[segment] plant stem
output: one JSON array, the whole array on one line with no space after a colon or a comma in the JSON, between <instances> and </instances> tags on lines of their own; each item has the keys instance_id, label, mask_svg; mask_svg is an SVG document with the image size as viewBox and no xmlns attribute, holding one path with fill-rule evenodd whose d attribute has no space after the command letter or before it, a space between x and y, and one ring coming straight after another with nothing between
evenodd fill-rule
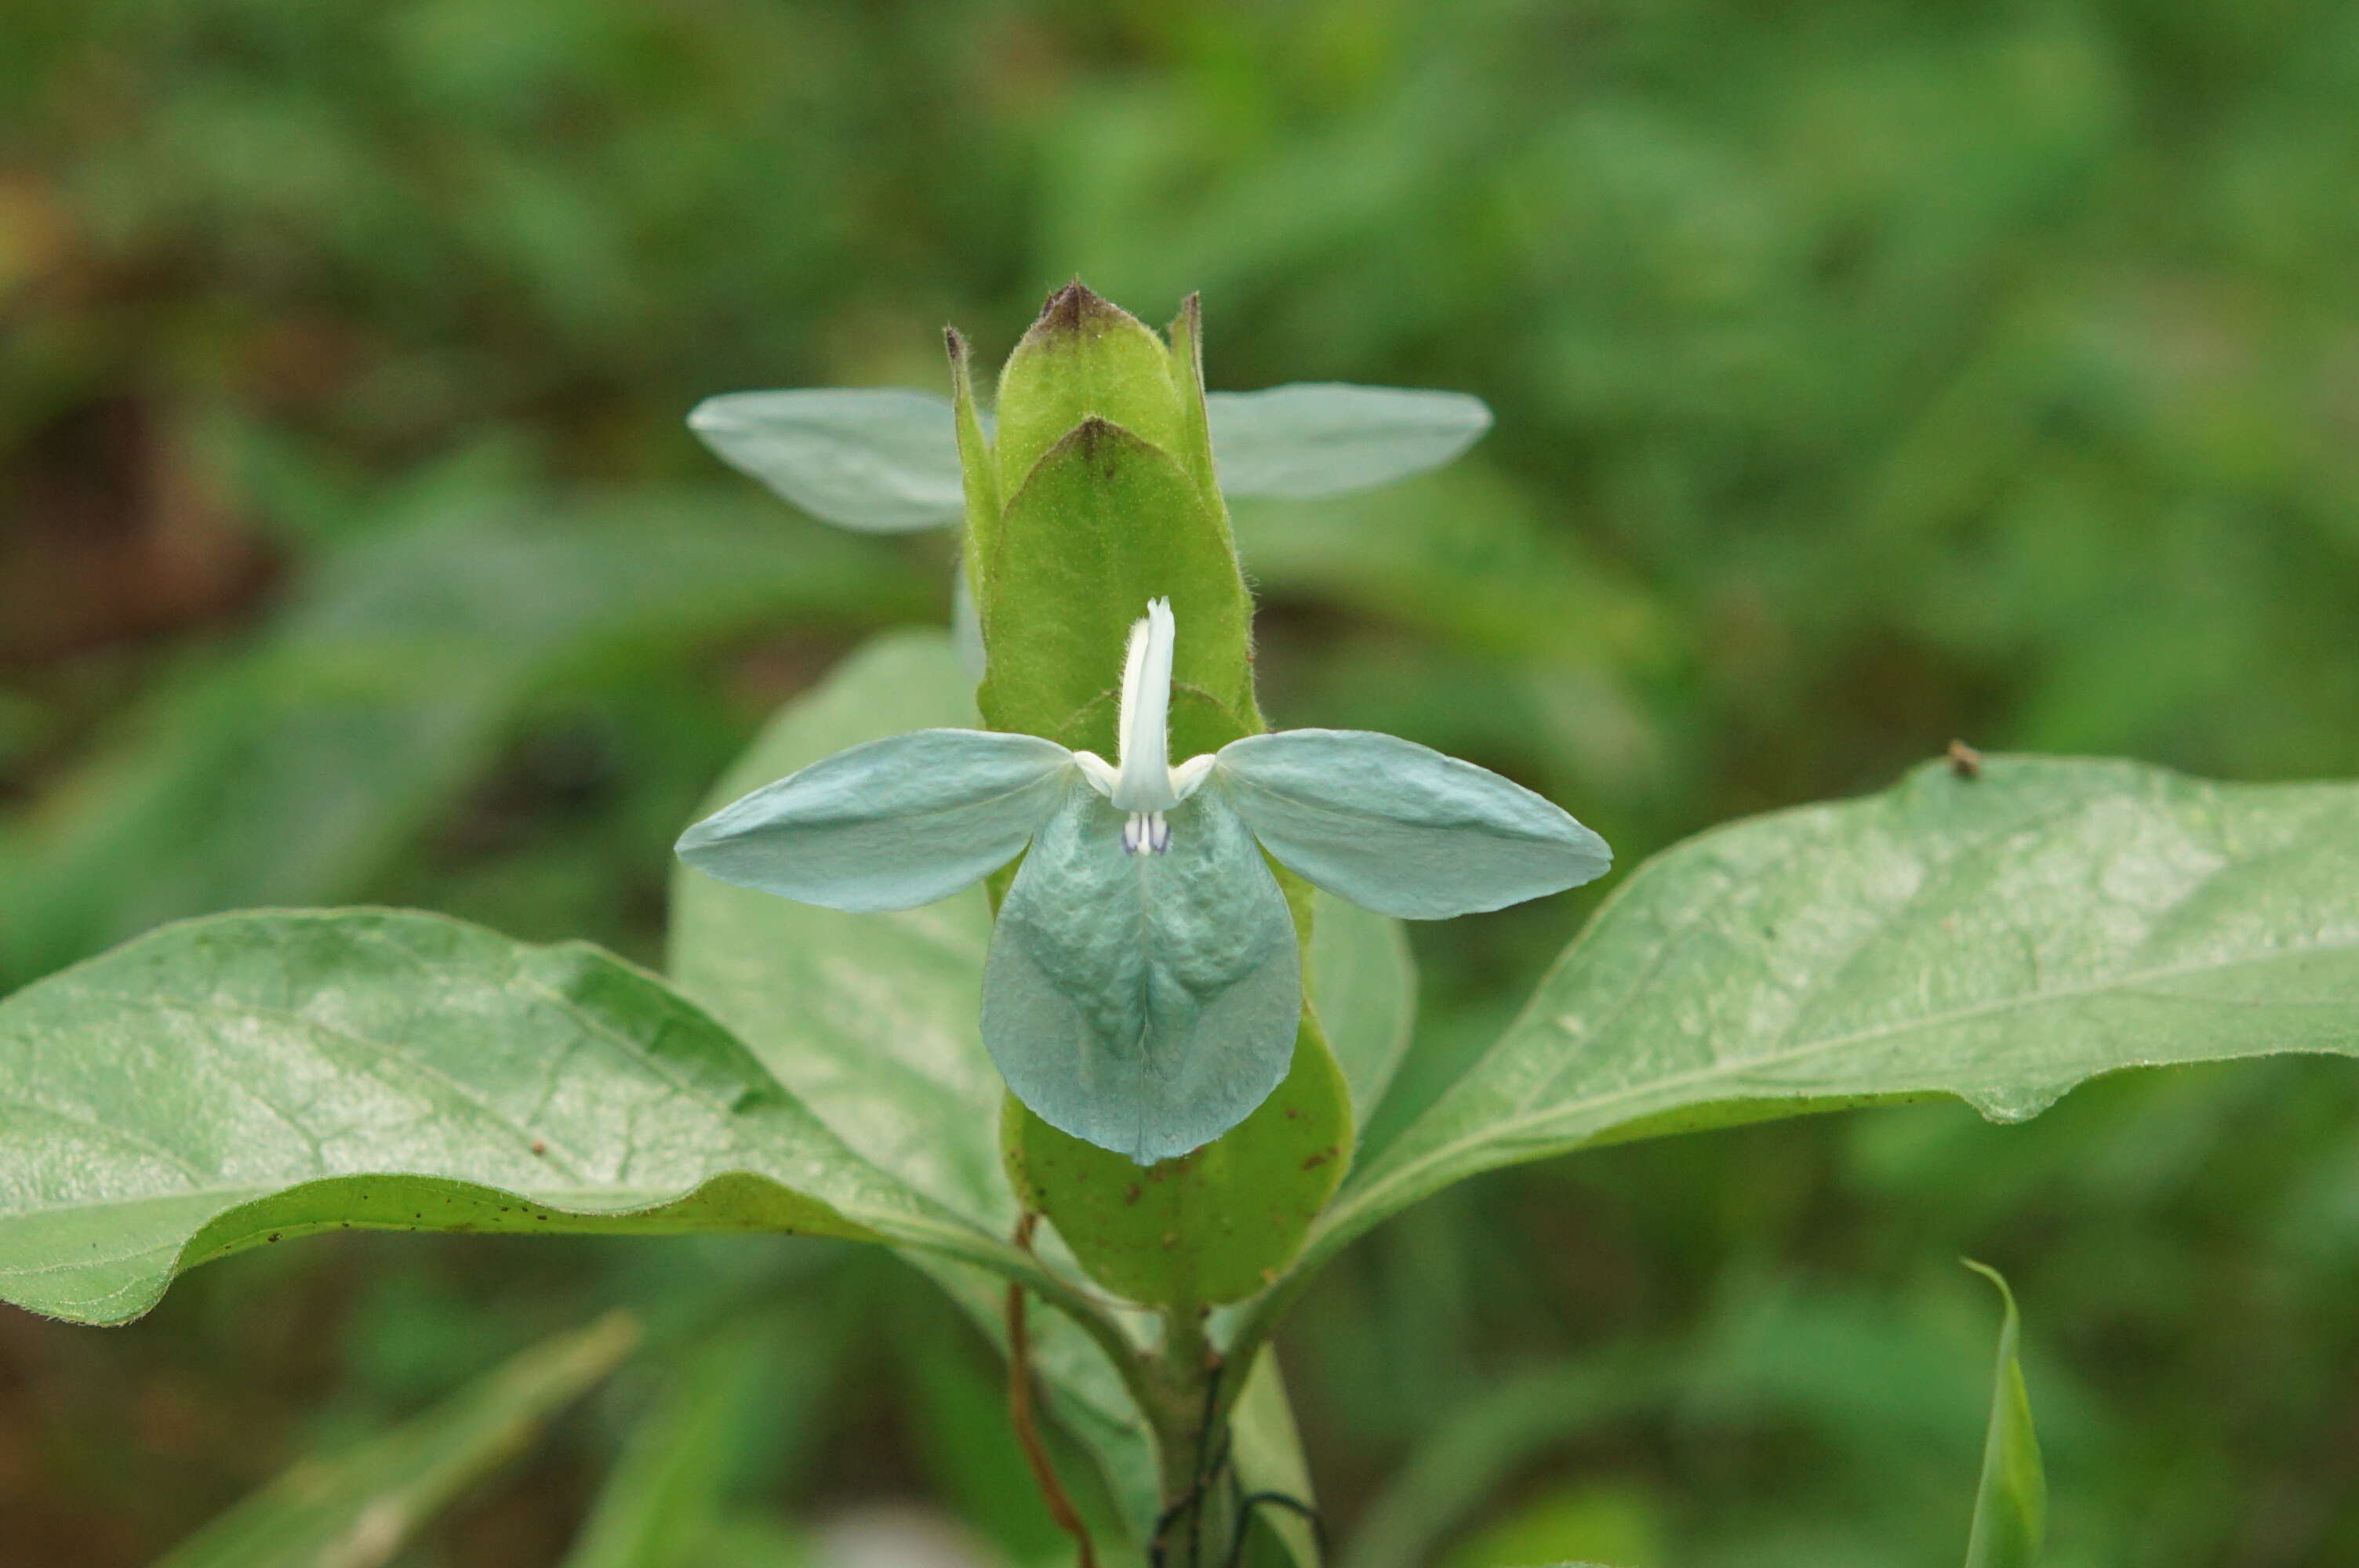
<instances>
[{"instance_id":1,"label":"plant stem","mask_svg":"<svg viewBox=\"0 0 2359 1568\"><path fill-rule=\"evenodd\" d=\"M1157 1568L1198 1568L1226 1537L1228 1491L1223 1484L1230 1466L1226 1418L1218 1414L1229 1364L1212 1346L1204 1327L1206 1309L1175 1305L1163 1310L1163 1343L1142 1362L1150 1398L1141 1402L1156 1442L1163 1510L1149 1547L1148 1562Z\"/></svg>"}]
</instances>

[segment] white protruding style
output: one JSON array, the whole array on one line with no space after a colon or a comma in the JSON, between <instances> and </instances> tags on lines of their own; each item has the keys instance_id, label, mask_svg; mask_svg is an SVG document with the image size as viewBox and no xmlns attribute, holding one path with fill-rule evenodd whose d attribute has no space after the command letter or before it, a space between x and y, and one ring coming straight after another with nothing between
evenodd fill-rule
<instances>
[{"instance_id":1,"label":"white protruding style","mask_svg":"<svg viewBox=\"0 0 2359 1568\"><path fill-rule=\"evenodd\" d=\"M1169 763L1168 730L1176 622L1167 597L1148 600L1147 613L1134 623L1128 640L1119 698L1116 763L1111 765L1089 751L1073 753L1089 784L1127 815L1121 841L1126 853L1168 853L1170 838L1165 813L1192 795L1209 774L1214 759L1207 753L1175 767Z\"/></svg>"},{"instance_id":2,"label":"white protruding style","mask_svg":"<svg viewBox=\"0 0 2359 1568\"><path fill-rule=\"evenodd\" d=\"M1148 601L1147 613L1133 624L1129 636L1119 707L1117 777L1110 800L1116 808L1137 814L1160 813L1178 804L1169 761L1168 722L1176 626L1168 599L1158 598Z\"/></svg>"}]
</instances>

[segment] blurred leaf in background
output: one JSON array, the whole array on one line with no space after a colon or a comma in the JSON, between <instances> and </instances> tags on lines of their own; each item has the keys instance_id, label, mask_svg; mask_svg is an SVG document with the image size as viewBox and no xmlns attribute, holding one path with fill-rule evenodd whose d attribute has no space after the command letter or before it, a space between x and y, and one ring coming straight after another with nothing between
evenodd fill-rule
<instances>
[{"instance_id":1,"label":"blurred leaf in background","mask_svg":"<svg viewBox=\"0 0 2359 1568\"><path fill-rule=\"evenodd\" d=\"M1977 1491L1966 1558L1966 1568L2036 1568L2045 1531L2046 1482L2028 1395L2020 1363L2020 1320L2014 1297L2002 1277L1981 1264L1966 1265L1990 1281L2000 1292L2004 1311L1983 1467Z\"/></svg>"},{"instance_id":2,"label":"blurred leaf in background","mask_svg":"<svg viewBox=\"0 0 2359 1568\"><path fill-rule=\"evenodd\" d=\"M0 986L14 987L162 919L264 901L386 900L658 954L669 838L767 712L869 628L947 618L948 562L933 540L852 540L810 523L701 453L681 420L703 396L759 386L944 386L938 330L954 320L991 362L1071 275L1154 318L1203 288L1213 386L1336 380L1473 392L1499 427L1449 471L1364 498L1239 505L1272 721L1384 729L1473 758L1564 799L1624 860L1737 813L1881 787L1958 735L1991 748L2126 753L2235 781L2359 774L2359 12L2330 0L1768 6L1740 0L1284 0L1273 5L556 0L323 7L295 0L101 0L0 13ZM1937 1105L1620 1148L1478 1180L1353 1248L1308 1301L1287 1351L1319 1493L1341 1538L1432 1468L1426 1435L1505 1422L1434 1551L1490 1552L1520 1518L1648 1519L1627 1550L1690 1564L1945 1561L1967 1439L1891 1391L1980 1379L1986 1309L1948 1260L1991 1257L2039 1308L2041 1423L2057 1467L2050 1562L2264 1568L2359 1556L2359 1469L2344 1394L2359 1377L2359 1083L2338 1065L2290 1061L2100 1082L2020 1130ZM507 1352L625 1298L652 1323L733 1292L811 1291L850 1314L837 1376L893 1364L877 1327L910 1281L771 1246L459 1241L271 1249L217 1266L129 1336L0 1320L0 1532L67 1568L144 1563L302 1451L308 1427L377 1428ZM816 1378L788 1400L827 1439L806 1462L755 1463L719 1516L752 1562L793 1521L886 1495L981 1496L990 1444L936 1441L937 1406L844 1400ZM1399 1077L1417 1104L1506 1025L1591 898L1417 932L1425 995ZM607 1458L566 1449L416 1550L422 1563L557 1563ZM1692 1348L1697 1365L1553 1422L1492 1410L1490 1393L1643 1369ZM947 1314L929 1331L975 1368L985 1351ZM1011 1552L1033 1527L974 1515Z\"/></svg>"},{"instance_id":3,"label":"blurred leaf in background","mask_svg":"<svg viewBox=\"0 0 2359 1568\"><path fill-rule=\"evenodd\" d=\"M549 1416L611 1372L637 1341L636 1326L617 1314L565 1338L543 1344L430 1411L346 1454L306 1460L167 1556L158 1568L314 1568L326 1563L361 1568L391 1561L418 1530L431 1520L460 1491L517 1454Z\"/></svg>"}]
</instances>

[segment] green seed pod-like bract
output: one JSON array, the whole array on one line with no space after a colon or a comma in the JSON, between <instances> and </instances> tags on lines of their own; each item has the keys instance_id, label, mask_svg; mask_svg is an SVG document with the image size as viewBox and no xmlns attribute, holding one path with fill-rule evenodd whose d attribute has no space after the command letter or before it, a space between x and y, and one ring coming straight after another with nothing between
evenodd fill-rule
<instances>
[{"instance_id":1,"label":"green seed pod-like bract","mask_svg":"<svg viewBox=\"0 0 2359 1568\"><path fill-rule=\"evenodd\" d=\"M1110 753L1114 745L1114 684L1140 605L1163 598L1189 633L1177 645L1170 741L1177 755L1198 754L1264 728L1252 695L1249 599L1212 471L1192 298L1176 324L1170 347L1136 319L1075 282L1056 293L1012 354L999 382L995 441L985 440L962 347L953 342L953 379L968 508L965 556L987 654L980 707L992 726Z\"/></svg>"},{"instance_id":2,"label":"green seed pod-like bract","mask_svg":"<svg viewBox=\"0 0 2359 1568\"><path fill-rule=\"evenodd\" d=\"M1019 341L1003 370L997 388L998 467L1005 492L1013 495L1045 453L1087 419L1104 419L1175 458L1182 443L1186 406L1167 345L1139 320L1075 281L1050 297L1040 316Z\"/></svg>"}]
</instances>

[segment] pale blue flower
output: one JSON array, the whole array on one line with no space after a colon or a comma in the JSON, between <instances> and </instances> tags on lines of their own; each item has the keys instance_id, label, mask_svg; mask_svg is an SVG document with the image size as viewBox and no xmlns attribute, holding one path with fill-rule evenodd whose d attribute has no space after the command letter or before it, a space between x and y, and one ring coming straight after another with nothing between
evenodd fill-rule
<instances>
[{"instance_id":1,"label":"pale blue flower","mask_svg":"<svg viewBox=\"0 0 2359 1568\"><path fill-rule=\"evenodd\" d=\"M688 864L725 881L849 912L911 908L940 899L1026 854L999 914L986 963L981 1022L984 1043L1015 1095L1052 1126L1147 1163L1185 1152L1227 1131L1266 1098L1288 1070L1302 1000L1296 935L1285 899L1261 851L1332 892L1386 915L1433 919L1502 907L1593 880L1611 864L1604 841L1550 802L1486 770L1397 738L1365 731L1303 730L1250 736L1172 766L1167 728L1175 626L1167 600L1156 600L1132 631L1123 676L1114 762L1030 735L949 729L919 731L855 746L746 795L686 832L678 849Z\"/></svg>"}]
</instances>

